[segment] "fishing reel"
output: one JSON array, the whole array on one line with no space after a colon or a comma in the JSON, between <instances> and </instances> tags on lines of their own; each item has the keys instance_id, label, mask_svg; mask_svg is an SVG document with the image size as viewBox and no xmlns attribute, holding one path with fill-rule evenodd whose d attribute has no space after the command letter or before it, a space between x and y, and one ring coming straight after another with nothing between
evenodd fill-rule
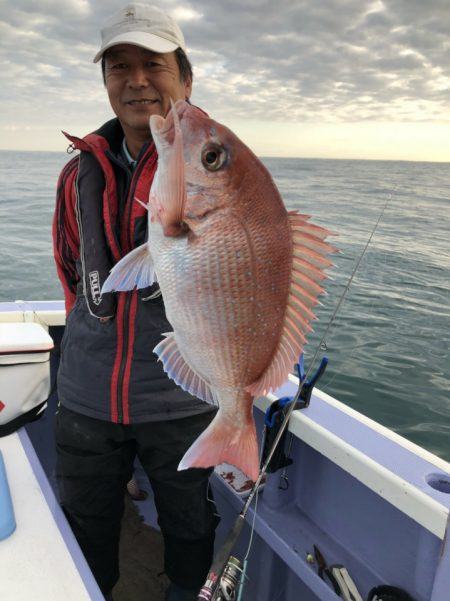
<instances>
[{"instance_id":1,"label":"fishing reel","mask_svg":"<svg viewBox=\"0 0 450 601\"><path fill-rule=\"evenodd\" d=\"M236 601L238 597L238 589L243 571L241 562L233 556L230 556L226 565L218 582L212 579L207 581L198 596L198 601Z\"/></svg>"}]
</instances>

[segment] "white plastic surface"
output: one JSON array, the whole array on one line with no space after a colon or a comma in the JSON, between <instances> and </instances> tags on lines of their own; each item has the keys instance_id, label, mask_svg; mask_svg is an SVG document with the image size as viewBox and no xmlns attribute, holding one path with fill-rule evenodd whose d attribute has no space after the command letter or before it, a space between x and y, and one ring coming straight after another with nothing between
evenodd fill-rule
<instances>
[{"instance_id":1,"label":"white plastic surface","mask_svg":"<svg viewBox=\"0 0 450 601\"><path fill-rule=\"evenodd\" d=\"M33 409L48 399L51 390L50 369L49 360L45 362L17 364L15 365L0 365L0 426L6 424Z\"/></svg>"},{"instance_id":2,"label":"white plastic surface","mask_svg":"<svg viewBox=\"0 0 450 601\"><path fill-rule=\"evenodd\" d=\"M5 354L37 352L50 351L53 347L53 341L45 329L39 323L0 323L0 353Z\"/></svg>"},{"instance_id":3,"label":"white plastic surface","mask_svg":"<svg viewBox=\"0 0 450 601\"><path fill-rule=\"evenodd\" d=\"M7 539L0 541L0 601L88 601L92 598L88 593L56 522L44 496L16 432L15 434L0 439L0 446L8 472L9 485L15 513L17 527L14 533Z\"/></svg>"}]
</instances>

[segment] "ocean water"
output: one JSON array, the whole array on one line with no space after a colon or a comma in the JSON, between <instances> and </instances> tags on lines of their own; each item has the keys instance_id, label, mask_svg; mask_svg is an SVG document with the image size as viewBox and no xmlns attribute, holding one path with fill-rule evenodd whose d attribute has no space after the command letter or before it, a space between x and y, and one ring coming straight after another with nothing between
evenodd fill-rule
<instances>
[{"instance_id":1,"label":"ocean water","mask_svg":"<svg viewBox=\"0 0 450 601\"><path fill-rule=\"evenodd\" d=\"M444 458L450 461L450 164L376 161L263 158L277 184L287 207L311 215L313 221L337 232L333 242L340 250L325 286L327 293L317 311L318 318L304 354L307 368L343 295L343 300L323 342L319 357L326 353L330 363L320 383L320 388L348 405ZM69 157L60 153L0 151L0 301L48 299L62 299L62 290L57 278L52 256L51 225L58 172ZM378 219L379 223L363 256L364 250ZM350 284L351 277L359 260L359 266Z\"/></svg>"}]
</instances>

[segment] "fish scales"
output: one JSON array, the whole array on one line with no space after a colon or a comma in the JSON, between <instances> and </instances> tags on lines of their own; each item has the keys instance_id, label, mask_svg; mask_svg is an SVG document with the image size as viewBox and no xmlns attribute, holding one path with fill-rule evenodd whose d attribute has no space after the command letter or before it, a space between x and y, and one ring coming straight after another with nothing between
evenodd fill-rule
<instances>
[{"instance_id":1,"label":"fish scales","mask_svg":"<svg viewBox=\"0 0 450 601\"><path fill-rule=\"evenodd\" d=\"M258 282L258 267L255 261L255 255L248 243L248 234L240 221L229 216L227 229L210 227L208 235L202 238L202 249L194 244L186 247L183 240L178 241L184 248L180 253L175 242L170 250L155 255L155 267L160 279L164 281L168 291L165 298L167 316L174 329L180 350L196 371L204 377L210 373L209 379L222 386L249 384L259 375L257 370L262 361L268 362L271 352L266 343L267 332L271 317L266 315L264 324L258 310L262 302L260 297L268 293L263 286L252 288L248 282ZM202 253L207 253L207 262L203 261L201 270L194 266L200 262ZM196 304L183 303L183 299L195 297ZM187 265L192 277L182 277ZM262 264L259 271L266 271L268 267ZM211 320L203 319L208 315L212 316ZM181 260L177 270L177 257ZM177 294L171 293L177 287Z\"/></svg>"}]
</instances>

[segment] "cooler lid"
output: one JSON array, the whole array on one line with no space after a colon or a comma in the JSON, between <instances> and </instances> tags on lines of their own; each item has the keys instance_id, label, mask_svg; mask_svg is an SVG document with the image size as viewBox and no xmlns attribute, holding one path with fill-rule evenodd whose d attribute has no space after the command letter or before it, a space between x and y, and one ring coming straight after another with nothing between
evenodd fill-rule
<instances>
[{"instance_id":1,"label":"cooler lid","mask_svg":"<svg viewBox=\"0 0 450 601\"><path fill-rule=\"evenodd\" d=\"M37 352L42 351L47 352L53 348L54 344L52 339L44 328L40 324L31 322L20 322L18 323L0 323L0 355L22 353Z\"/></svg>"}]
</instances>

